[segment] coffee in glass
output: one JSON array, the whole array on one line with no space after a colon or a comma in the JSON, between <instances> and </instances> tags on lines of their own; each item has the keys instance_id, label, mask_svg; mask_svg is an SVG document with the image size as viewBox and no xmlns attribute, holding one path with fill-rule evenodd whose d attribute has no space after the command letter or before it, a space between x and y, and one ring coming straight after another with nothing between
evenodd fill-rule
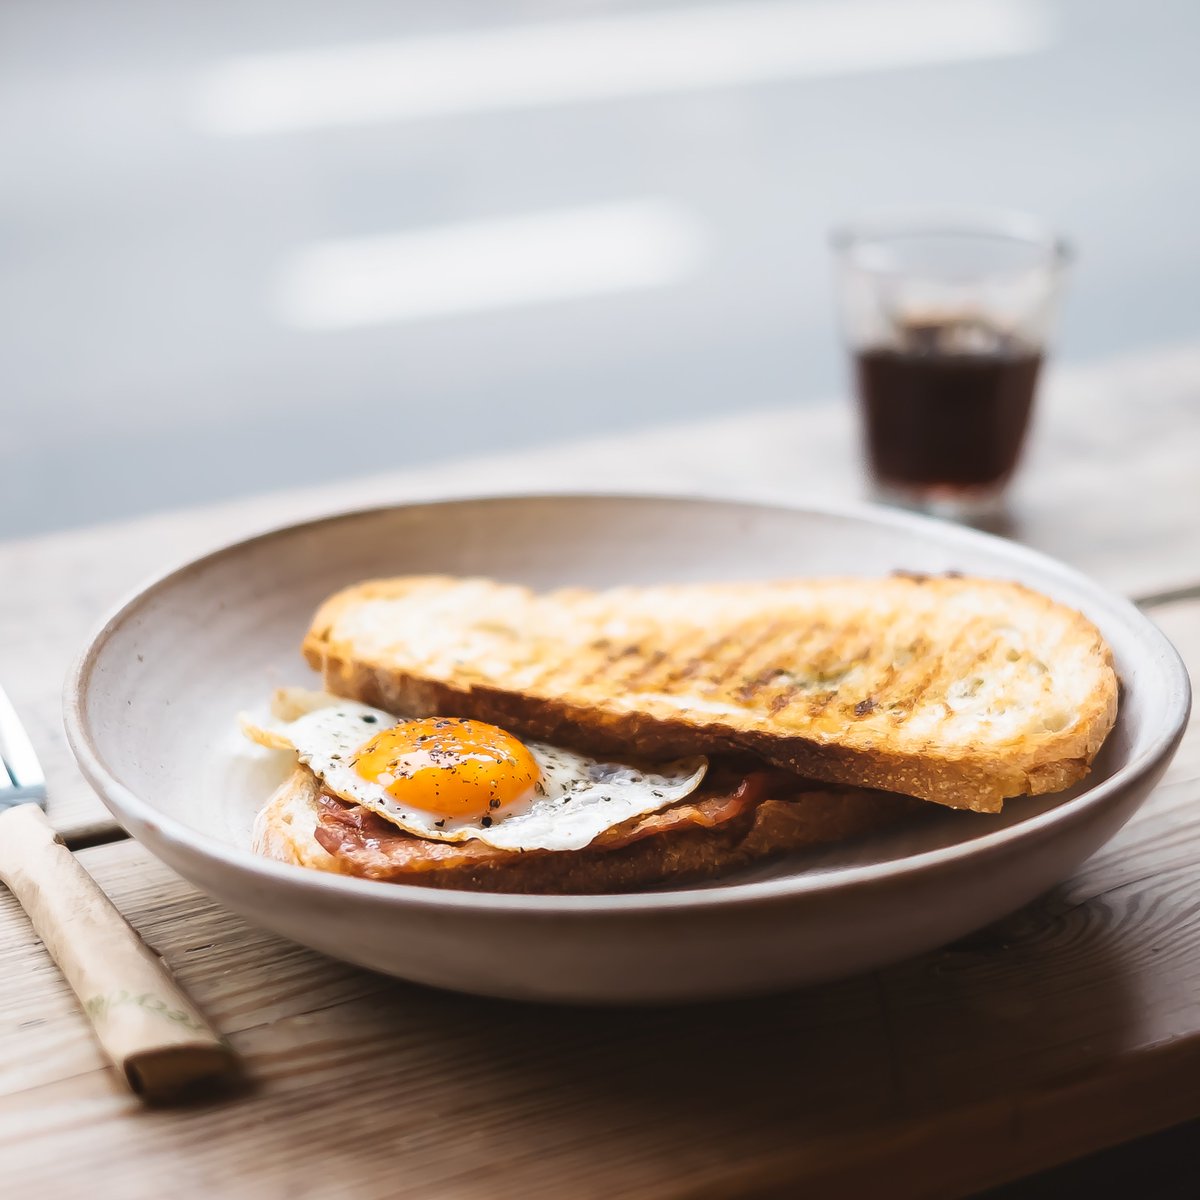
<instances>
[{"instance_id":1,"label":"coffee in glass","mask_svg":"<svg viewBox=\"0 0 1200 1200\"><path fill-rule=\"evenodd\" d=\"M961 218L865 225L835 235L843 326L852 358L862 419L867 462L876 498L966 520L994 513L1021 454L1067 254L1064 244L1025 218Z\"/></svg>"}]
</instances>

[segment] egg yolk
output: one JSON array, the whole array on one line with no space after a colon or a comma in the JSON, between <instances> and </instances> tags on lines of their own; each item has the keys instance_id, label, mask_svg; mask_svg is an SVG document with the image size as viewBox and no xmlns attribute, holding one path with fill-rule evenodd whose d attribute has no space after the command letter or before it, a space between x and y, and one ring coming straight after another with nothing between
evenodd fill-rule
<instances>
[{"instance_id":1,"label":"egg yolk","mask_svg":"<svg viewBox=\"0 0 1200 1200\"><path fill-rule=\"evenodd\" d=\"M468 719L438 717L411 721L380 732L356 751L354 768L363 779L380 785L397 802L421 810L460 819L483 818L486 825L497 811L526 795L540 779L540 768L530 751L512 735L492 725Z\"/></svg>"}]
</instances>

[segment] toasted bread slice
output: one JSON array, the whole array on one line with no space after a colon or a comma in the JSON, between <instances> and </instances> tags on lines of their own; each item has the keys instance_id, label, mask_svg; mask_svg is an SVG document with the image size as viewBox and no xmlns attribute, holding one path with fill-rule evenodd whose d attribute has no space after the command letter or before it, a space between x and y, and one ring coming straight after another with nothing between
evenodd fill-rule
<instances>
[{"instance_id":1,"label":"toasted bread slice","mask_svg":"<svg viewBox=\"0 0 1200 1200\"><path fill-rule=\"evenodd\" d=\"M746 752L810 778L907 794L958 808L998 812L1005 797L1061 790L1083 777L1116 718L1117 684L1109 650L1096 628L1080 614L1019 584L957 577L894 576L887 578L562 590L544 594L479 578L411 577L363 583L337 594L320 608L304 641L304 653L330 691L393 711L473 716L525 735L608 755Z\"/></svg>"},{"instance_id":2,"label":"toasted bread slice","mask_svg":"<svg viewBox=\"0 0 1200 1200\"><path fill-rule=\"evenodd\" d=\"M909 798L861 790L795 785L785 799L764 798L745 808L736 818L708 827L699 823L674 823L655 813L629 823L639 828L620 837L608 836L582 851L504 851L479 843L443 843L412 836L322 793L318 779L301 765L275 793L260 814L254 830L254 849L267 857L335 873L392 882L477 891L558 894L626 892L653 886L710 880L770 858L876 832L919 819L922 806ZM317 838L321 823L337 853L330 853Z\"/></svg>"},{"instance_id":3,"label":"toasted bread slice","mask_svg":"<svg viewBox=\"0 0 1200 1200\"><path fill-rule=\"evenodd\" d=\"M253 828L252 847L255 852L271 859L335 873L351 873L344 864L324 849L315 837L320 811L320 783L307 767L298 767L272 795L257 817Z\"/></svg>"}]
</instances>

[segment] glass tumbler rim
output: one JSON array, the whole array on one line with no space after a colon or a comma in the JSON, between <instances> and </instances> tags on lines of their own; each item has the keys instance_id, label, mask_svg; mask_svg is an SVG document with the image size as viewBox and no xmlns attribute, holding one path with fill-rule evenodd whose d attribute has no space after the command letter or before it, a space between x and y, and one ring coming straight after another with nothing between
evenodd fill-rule
<instances>
[{"instance_id":1,"label":"glass tumbler rim","mask_svg":"<svg viewBox=\"0 0 1200 1200\"><path fill-rule=\"evenodd\" d=\"M1041 252L1040 262L988 267L986 274L993 277L1027 271L1034 265L1056 271L1066 268L1076 258L1072 244L1039 218L1019 211L963 208L867 215L837 226L830 233L830 245L835 255L846 264L875 275L919 276L925 272L910 265L890 262L880 248L918 239L956 239L997 244L1008 243Z\"/></svg>"}]
</instances>

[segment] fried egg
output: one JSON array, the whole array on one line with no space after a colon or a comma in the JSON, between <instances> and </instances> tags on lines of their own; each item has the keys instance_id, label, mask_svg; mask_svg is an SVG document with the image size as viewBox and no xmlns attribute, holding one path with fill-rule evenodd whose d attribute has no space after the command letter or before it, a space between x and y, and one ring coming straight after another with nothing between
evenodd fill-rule
<instances>
[{"instance_id":1,"label":"fried egg","mask_svg":"<svg viewBox=\"0 0 1200 1200\"><path fill-rule=\"evenodd\" d=\"M555 746L522 741L498 727L471 719L444 717L404 719L353 701L342 701L264 729L247 722L246 733L263 744L292 749L332 793L349 803L361 805L403 830L427 839L452 842L474 839L503 850L579 850L591 843L599 834L627 820L672 805L695 791L705 776L707 759L693 758L644 768L598 761Z\"/></svg>"}]
</instances>

